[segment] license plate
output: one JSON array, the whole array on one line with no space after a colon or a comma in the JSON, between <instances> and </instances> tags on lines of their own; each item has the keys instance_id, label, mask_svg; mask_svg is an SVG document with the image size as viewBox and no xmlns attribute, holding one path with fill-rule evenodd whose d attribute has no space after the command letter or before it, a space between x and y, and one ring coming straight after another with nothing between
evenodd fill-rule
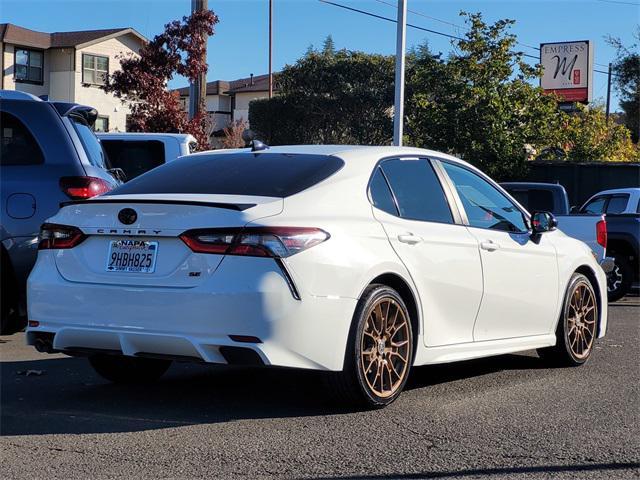
<instances>
[{"instance_id":1,"label":"license plate","mask_svg":"<svg viewBox=\"0 0 640 480\"><path fill-rule=\"evenodd\" d=\"M152 273L155 271L155 267L158 247L158 242L154 241L134 240L116 240L110 242L109 254L108 256L106 270L112 272Z\"/></svg>"}]
</instances>

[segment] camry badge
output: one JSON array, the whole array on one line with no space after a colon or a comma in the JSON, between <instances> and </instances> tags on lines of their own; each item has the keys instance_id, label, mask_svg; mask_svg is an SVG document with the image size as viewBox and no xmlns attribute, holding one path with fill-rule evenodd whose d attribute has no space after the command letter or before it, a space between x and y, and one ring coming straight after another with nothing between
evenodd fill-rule
<instances>
[{"instance_id":1,"label":"camry badge","mask_svg":"<svg viewBox=\"0 0 640 480\"><path fill-rule=\"evenodd\" d=\"M124 208L118 213L118 218L120 222L126 225L130 225L137 221L137 212L131 208Z\"/></svg>"}]
</instances>

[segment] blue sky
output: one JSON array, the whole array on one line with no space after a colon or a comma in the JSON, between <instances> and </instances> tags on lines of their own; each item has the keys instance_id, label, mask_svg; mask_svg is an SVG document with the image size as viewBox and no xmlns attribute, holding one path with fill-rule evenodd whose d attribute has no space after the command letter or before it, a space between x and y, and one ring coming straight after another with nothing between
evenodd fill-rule
<instances>
[{"instance_id":1,"label":"blue sky","mask_svg":"<svg viewBox=\"0 0 640 480\"><path fill-rule=\"evenodd\" d=\"M605 70L614 53L603 38L608 34L619 37L628 44L634 43L632 35L640 20L640 0L510 0L477 0L473 1L439 0L408 0L409 9L419 13L409 13L409 23L455 35L464 34L464 29L453 25L463 25L459 11L482 12L489 22L508 17L517 21L512 30L523 44L535 46L542 42L589 39L595 41L596 69ZM147 37L151 37L161 31L164 23L189 13L191 0L0 0L0 21L14 23L31 29L50 32L57 31L109 28L131 26ZM321 3L317 0L274 0L274 68L278 69L300 57L310 44L320 46L327 35L332 34L337 47L387 54L394 53L396 25ZM233 79L267 72L267 28L268 0L209 0L209 6L221 19L208 45L209 79ZM394 0L332 0L339 3L385 16L395 17ZM450 41L443 37L409 29L407 41L409 46L419 44L427 40L434 51L446 53L451 50ZM594 97L604 101L606 94L606 75L595 73ZM183 86L184 80L177 79L172 82L171 87ZM612 111L617 108L616 96L612 100ZM536 55L536 51L523 47L524 51Z\"/></svg>"}]
</instances>

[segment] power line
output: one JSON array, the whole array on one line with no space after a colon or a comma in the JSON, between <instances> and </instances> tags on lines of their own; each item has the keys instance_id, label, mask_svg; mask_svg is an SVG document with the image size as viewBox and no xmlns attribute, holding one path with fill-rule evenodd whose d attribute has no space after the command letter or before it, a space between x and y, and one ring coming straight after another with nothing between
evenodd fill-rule
<instances>
[{"instance_id":1,"label":"power line","mask_svg":"<svg viewBox=\"0 0 640 480\"><path fill-rule=\"evenodd\" d=\"M318 0L319 2L331 5L340 8L358 13L375 18L394 23L398 23L395 19L372 13L367 11L344 5L328 0ZM465 41L466 39L458 36L449 34L407 23L407 26L415 29L457 40ZM531 58L539 62L540 58L539 57L522 52L520 52L523 57ZM609 72L595 69L594 72L607 74ZM612 73L614 77L619 75Z\"/></svg>"},{"instance_id":2,"label":"power line","mask_svg":"<svg viewBox=\"0 0 640 480\"><path fill-rule=\"evenodd\" d=\"M640 3L629 2L625 1L617 0L595 0L604 3L627 5L638 7L640 7Z\"/></svg>"},{"instance_id":3,"label":"power line","mask_svg":"<svg viewBox=\"0 0 640 480\"><path fill-rule=\"evenodd\" d=\"M460 29L468 31L469 29L468 27L456 24L452 22L435 17L413 10L409 9L408 12L429 19L451 26ZM517 44L535 51L539 51L540 47L533 46L522 42L516 41L516 45ZM392 7L396 7L393 3L383 0L374 0L380 3ZM595 62L593 64L603 67L608 67L608 65Z\"/></svg>"}]
</instances>

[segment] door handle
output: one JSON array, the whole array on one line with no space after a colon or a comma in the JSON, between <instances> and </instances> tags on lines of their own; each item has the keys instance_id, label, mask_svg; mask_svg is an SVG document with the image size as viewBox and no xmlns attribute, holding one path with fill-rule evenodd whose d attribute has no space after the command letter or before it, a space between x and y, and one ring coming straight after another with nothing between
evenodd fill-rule
<instances>
[{"instance_id":1,"label":"door handle","mask_svg":"<svg viewBox=\"0 0 640 480\"><path fill-rule=\"evenodd\" d=\"M494 251L500 249L500 245L490 240L488 240L480 243L480 248L484 250L490 251Z\"/></svg>"},{"instance_id":2,"label":"door handle","mask_svg":"<svg viewBox=\"0 0 640 480\"><path fill-rule=\"evenodd\" d=\"M422 238L411 233L406 233L408 234L401 234L397 237L399 242L404 243L411 245L413 245L421 242Z\"/></svg>"}]
</instances>

